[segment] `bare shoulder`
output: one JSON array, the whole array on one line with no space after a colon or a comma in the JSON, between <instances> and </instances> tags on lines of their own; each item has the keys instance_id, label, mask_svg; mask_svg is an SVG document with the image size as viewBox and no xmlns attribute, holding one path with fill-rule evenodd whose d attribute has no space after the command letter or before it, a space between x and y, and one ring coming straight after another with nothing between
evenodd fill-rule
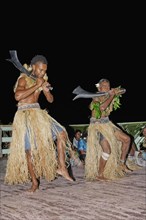
<instances>
[{"instance_id":1,"label":"bare shoulder","mask_svg":"<svg viewBox=\"0 0 146 220\"><path fill-rule=\"evenodd\" d=\"M19 88L17 87L23 86L23 88L26 82L25 81L25 74L21 74L17 79L17 80L14 87L14 92L17 92L15 91Z\"/></svg>"},{"instance_id":2,"label":"bare shoulder","mask_svg":"<svg viewBox=\"0 0 146 220\"><path fill-rule=\"evenodd\" d=\"M26 84L26 80L25 75L21 75L18 79L18 85L22 85Z\"/></svg>"},{"instance_id":3,"label":"bare shoulder","mask_svg":"<svg viewBox=\"0 0 146 220\"><path fill-rule=\"evenodd\" d=\"M100 101L99 97L94 97L92 100L92 102L99 102Z\"/></svg>"}]
</instances>

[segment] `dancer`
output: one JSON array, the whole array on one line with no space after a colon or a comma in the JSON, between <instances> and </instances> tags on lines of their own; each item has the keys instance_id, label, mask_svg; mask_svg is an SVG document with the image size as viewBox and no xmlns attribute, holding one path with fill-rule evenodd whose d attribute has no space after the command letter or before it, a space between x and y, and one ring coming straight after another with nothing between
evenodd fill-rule
<instances>
[{"instance_id":1,"label":"dancer","mask_svg":"<svg viewBox=\"0 0 146 220\"><path fill-rule=\"evenodd\" d=\"M86 179L91 180L105 180L114 179L123 176L127 173L132 172L126 165L126 158L129 148L131 140L129 135L123 132L120 128L115 125L109 120L109 116L112 111L120 107L120 97L126 90L119 87L110 89L110 83L108 79L101 79L96 85L98 90L101 94L105 92L105 95L94 97L90 105L91 114L90 123L88 129L87 148L85 164L85 173Z\"/></svg>"},{"instance_id":2,"label":"dancer","mask_svg":"<svg viewBox=\"0 0 146 220\"><path fill-rule=\"evenodd\" d=\"M66 156L65 151L71 149L71 143L68 137L66 129L59 123L55 119L50 116L46 110L41 109L40 105L38 102L41 93L43 93L49 103L53 103L54 98L51 92L51 85L48 81L47 70L48 62L46 58L42 55L37 55L32 58L30 66L27 65L21 66L16 56L16 52L11 60L19 70L24 70L25 73L21 73L16 82L14 89L14 94L15 98L18 103L18 108L15 114L12 127L12 139L10 147L10 154L8 158L5 179L5 183L12 184L24 183L32 181L32 187L27 191L31 192L35 192L39 187L39 181L42 176L48 181L52 181L59 175L70 181L74 181L69 175L66 165Z\"/></svg>"}]
</instances>

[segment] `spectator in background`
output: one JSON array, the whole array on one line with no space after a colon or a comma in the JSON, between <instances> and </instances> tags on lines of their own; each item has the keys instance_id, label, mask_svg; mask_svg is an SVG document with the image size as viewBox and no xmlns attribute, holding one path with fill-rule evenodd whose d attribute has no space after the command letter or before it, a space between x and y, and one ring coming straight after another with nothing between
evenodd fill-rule
<instances>
[{"instance_id":1,"label":"spectator in background","mask_svg":"<svg viewBox=\"0 0 146 220\"><path fill-rule=\"evenodd\" d=\"M86 156L87 144L87 133L86 132L84 133L83 134L80 138L78 142L78 147L79 157L80 159L83 163L84 165Z\"/></svg>"},{"instance_id":2,"label":"spectator in background","mask_svg":"<svg viewBox=\"0 0 146 220\"><path fill-rule=\"evenodd\" d=\"M140 145L140 150L143 150L142 157L146 162L146 126L145 126L142 131L142 134L144 138L141 146Z\"/></svg>"},{"instance_id":3,"label":"spectator in background","mask_svg":"<svg viewBox=\"0 0 146 220\"><path fill-rule=\"evenodd\" d=\"M142 142L141 147L140 145L140 150L146 150L146 125L142 130L143 141Z\"/></svg>"},{"instance_id":4,"label":"spectator in background","mask_svg":"<svg viewBox=\"0 0 146 220\"><path fill-rule=\"evenodd\" d=\"M75 131L72 143L72 149L71 158L71 162L72 166L75 166L82 167L83 165L79 157L78 145L80 138L81 140L82 133L80 129L79 129L75 130Z\"/></svg>"},{"instance_id":5,"label":"spectator in background","mask_svg":"<svg viewBox=\"0 0 146 220\"><path fill-rule=\"evenodd\" d=\"M143 141L142 142L140 146L140 150L135 152L135 158L138 165L142 167L146 167L146 125L142 130Z\"/></svg>"},{"instance_id":6,"label":"spectator in background","mask_svg":"<svg viewBox=\"0 0 146 220\"><path fill-rule=\"evenodd\" d=\"M139 169L140 168L138 164L137 163L135 155L136 155L136 152L139 152L134 140L134 139L131 135L131 143L130 150L127 157L126 164L130 169L135 170Z\"/></svg>"},{"instance_id":7,"label":"spectator in background","mask_svg":"<svg viewBox=\"0 0 146 220\"><path fill-rule=\"evenodd\" d=\"M132 139L131 148L129 153L128 156L126 163L128 166L129 167L134 170L141 167L145 167L146 165L146 127L144 127L141 132L140 136L144 136L142 137L142 141L139 147L139 149L136 145L134 141L134 139Z\"/></svg>"},{"instance_id":8,"label":"spectator in background","mask_svg":"<svg viewBox=\"0 0 146 220\"><path fill-rule=\"evenodd\" d=\"M75 129L75 133L73 139L73 149L77 151L78 151L78 142L80 139L82 135L82 134L81 130L77 129L76 131Z\"/></svg>"}]
</instances>

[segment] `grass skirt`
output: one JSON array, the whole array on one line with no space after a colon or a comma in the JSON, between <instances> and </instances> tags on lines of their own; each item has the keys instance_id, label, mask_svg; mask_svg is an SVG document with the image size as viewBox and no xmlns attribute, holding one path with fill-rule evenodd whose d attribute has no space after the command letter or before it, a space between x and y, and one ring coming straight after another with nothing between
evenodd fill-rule
<instances>
[{"instance_id":1,"label":"grass skirt","mask_svg":"<svg viewBox=\"0 0 146 220\"><path fill-rule=\"evenodd\" d=\"M56 175L57 166L58 166L56 155L56 146L52 137L51 125L54 122L65 130L65 128L59 124L56 120L51 117L46 110L43 110L39 108L32 109L22 110L17 111L15 115L12 127L12 140L10 146L10 152L7 163L5 179L5 183L12 184L25 183L31 180L28 169L26 156L25 149L25 137L26 131L29 131L29 135L31 151L31 156L35 174L37 178L40 177L44 177L46 180L51 181L55 179ZM58 135L59 135L59 131L54 131Z\"/></svg>"},{"instance_id":2,"label":"grass skirt","mask_svg":"<svg viewBox=\"0 0 146 220\"><path fill-rule=\"evenodd\" d=\"M114 134L115 130L120 128L116 126L110 121L106 123L91 123L88 128L87 148L85 164L85 178L88 180L95 180L98 175L99 163L100 158L102 153L102 149L99 140L100 135L98 134L100 133L106 138L110 145L111 149L111 153L109 158L107 161L104 171L104 176L109 179L116 179L125 175L119 165L120 161L121 153L121 147L122 143L116 139L115 135Z\"/></svg>"}]
</instances>

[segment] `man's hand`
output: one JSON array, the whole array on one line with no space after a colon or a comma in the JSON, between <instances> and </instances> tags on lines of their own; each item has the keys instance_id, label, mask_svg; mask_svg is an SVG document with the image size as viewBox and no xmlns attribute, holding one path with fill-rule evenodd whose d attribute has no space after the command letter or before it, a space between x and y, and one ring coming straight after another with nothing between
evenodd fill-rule
<instances>
[{"instance_id":1,"label":"man's hand","mask_svg":"<svg viewBox=\"0 0 146 220\"><path fill-rule=\"evenodd\" d=\"M110 96L112 96L116 95L116 89L115 88L111 88L113 89L109 90L109 92L108 92Z\"/></svg>"},{"instance_id":2,"label":"man's hand","mask_svg":"<svg viewBox=\"0 0 146 220\"><path fill-rule=\"evenodd\" d=\"M126 89L118 87L113 90L115 90L115 94L118 95L124 94L126 91Z\"/></svg>"},{"instance_id":3,"label":"man's hand","mask_svg":"<svg viewBox=\"0 0 146 220\"><path fill-rule=\"evenodd\" d=\"M42 86L45 80L42 78L38 78L36 79L36 83L40 88Z\"/></svg>"},{"instance_id":4,"label":"man's hand","mask_svg":"<svg viewBox=\"0 0 146 220\"><path fill-rule=\"evenodd\" d=\"M43 91L49 92L47 91L52 90L49 88L52 88L50 83L45 81L42 85L42 87Z\"/></svg>"}]
</instances>

